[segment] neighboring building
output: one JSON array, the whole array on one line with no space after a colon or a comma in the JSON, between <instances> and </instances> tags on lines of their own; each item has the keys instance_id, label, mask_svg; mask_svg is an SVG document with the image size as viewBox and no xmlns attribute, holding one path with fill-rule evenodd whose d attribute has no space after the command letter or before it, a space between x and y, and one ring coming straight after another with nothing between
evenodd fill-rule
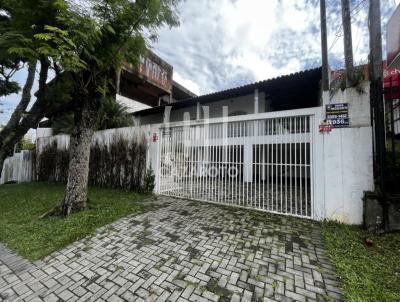
<instances>
[{"instance_id":1,"label":"neighboring building","mask_svg":"<svg viewBox=\"0 0 400 302\"><path fill-rule=\"evenodd\" d=\"M139 66L136 68L127 64L123 68L120 75L119 85L117 97L117 101L127 107L128 112L132 113L146 109L187 99L196 95L173 80L173 67L149 50L147 56L141 58Z\"/></svg>"}]
</instances>

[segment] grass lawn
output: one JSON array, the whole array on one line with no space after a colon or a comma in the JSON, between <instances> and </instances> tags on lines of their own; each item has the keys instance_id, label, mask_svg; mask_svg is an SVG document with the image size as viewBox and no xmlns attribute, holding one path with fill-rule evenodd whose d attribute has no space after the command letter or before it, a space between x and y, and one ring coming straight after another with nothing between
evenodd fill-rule
<instances>
[{"instance_id":1,"label":"grass lawn","mask_svg":"<svg viewBox=\"0 0 400 302\"><path fill-rule=\"evenodd\" d=\"M338 274L341 278L344 284L344 289L345 295L348 301L387 301L400 302L400 233L395 233L383 235L376 235L368 233L359 227L343 225L329 222L323 224L322 231L326 247ZM368 247L364 243L366 238L373 239L373 245Z\"/></svg>"},{"instance_id":2,"label":"grass lawn","mask_svg":"<svg viewBox=\"0 0 400 302\"><path fill-rule=\"evenodd\" d=\"M147 195L100 188L89 188L89 210L75 214L67 218L55 217L41 219L37 218L59 203L62 199L64 191L64 185L52 183L27 183L25 184L12 184L0 186L0 242L4 243L20 255L32 260L36 260L64 247L69 244L94 232L98 227L108 224L125 215L142 211L147 206L141 202Z\"/></svg>"}]
</instances>

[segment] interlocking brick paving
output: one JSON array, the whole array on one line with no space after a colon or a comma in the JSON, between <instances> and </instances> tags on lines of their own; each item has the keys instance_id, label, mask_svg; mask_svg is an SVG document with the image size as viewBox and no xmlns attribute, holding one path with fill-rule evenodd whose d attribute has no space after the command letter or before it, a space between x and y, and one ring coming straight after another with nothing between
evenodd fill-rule
<instances>
[{"instance_id":1,"label":"interlocking brick paving","mask_svg":"<svg viewBox=\"0 0 400 302\"><path fill-rule=\"evenodd\" d=\"M79 241L37 262L29 264L6 249L0 249L0 300L11 301L333 301L343 300L339 282L325 254L318 224L314 222L231 207L223 207L205 203L162 197L158 197L153 210L134 216L128 216L97 230L96 234Z\"/></svg>"}]
</instances>

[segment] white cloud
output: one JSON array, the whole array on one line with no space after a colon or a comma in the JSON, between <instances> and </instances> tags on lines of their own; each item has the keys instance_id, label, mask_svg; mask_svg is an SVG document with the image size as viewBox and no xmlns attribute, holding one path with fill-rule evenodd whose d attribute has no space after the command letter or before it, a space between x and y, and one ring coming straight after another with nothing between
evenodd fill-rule
<instances>
[{"instance_id":1,"label":"white cloud","mask_svg":"<svg viewBox=\"0 0 400 302\"><path fill-rule=\"evenodd\" d=\"M197 84L201 93L207 93L277 76L319 66L320 62L320 33L319 0L268 0L198 0L196 1L183 1L179 7L181 24L179 28L161 30L159 42L155 46L156 52L173 65L176 72L185 79ZM351 7L354 13L352 20L354 57L356 63L366 60L368 53L368 1L364 0L359 9L354 10L360 1L353 1ZM343 38L340 30L338 39L335 35L341 24L340 0L327 1L328 27L328 47L332 46L330 50L330 63L332 68L342 67L343 57ZM384 31L385 21L395 7L393 0L382 0L383 26Z\"/></svg>"},{"instance_id":2,"label":"white cloud","mask_svg":"<svg viewBox=\"0 0 400 302\"><path fill-rule=\"evenodd\" d=\"M199 84L197 84L191 80L183 78L178 72L174 72L173 77L174 81L175 81L197 95L201 94L200 93L200 89L198 85Z\"/></svg>"}]
</instances>

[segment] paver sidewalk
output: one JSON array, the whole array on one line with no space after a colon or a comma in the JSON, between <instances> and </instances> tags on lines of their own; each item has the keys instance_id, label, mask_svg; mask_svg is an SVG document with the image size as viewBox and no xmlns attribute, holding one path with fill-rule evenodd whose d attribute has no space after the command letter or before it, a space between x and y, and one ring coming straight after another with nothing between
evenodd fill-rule
<instances>
[{"instance_id":1,"label":"paver sidewalk","mask_svg":"<svg viewBox=\"0 0 400 302\"><path fill-rule=\"evenodd\" d=\"M256 212L242 209L222 207L210 204L163 197L159 197L156 203L159 207L149 212L135 216L128 216L108 226L100 228L95 235L77 242L62 250L47 257L42 261L31 263L12 254L0 245L0 300L11 301L333 301L343 300L339 283L325 254L318 224L309 221Z\"/></svg>"}]
</instances>

